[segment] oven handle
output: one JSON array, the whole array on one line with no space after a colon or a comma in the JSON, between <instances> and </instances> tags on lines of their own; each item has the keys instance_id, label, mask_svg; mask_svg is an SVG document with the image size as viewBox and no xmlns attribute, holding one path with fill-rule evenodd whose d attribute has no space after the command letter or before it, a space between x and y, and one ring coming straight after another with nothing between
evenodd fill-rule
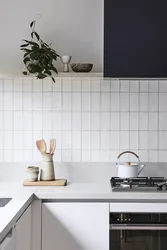
<instances>
[{"instance_id":1,"label":"oven handle","mask_svg":"<svg viewBox=\"0 0 167 250\"><path fill-rule=\"evenodd\" d=\"M163 224L159 225L155 224L128 224L130 225L126 224L110 224L110 230L159 230L157 231L162 230L167 230L167 224Z\"/></svg>"}]
</instances>

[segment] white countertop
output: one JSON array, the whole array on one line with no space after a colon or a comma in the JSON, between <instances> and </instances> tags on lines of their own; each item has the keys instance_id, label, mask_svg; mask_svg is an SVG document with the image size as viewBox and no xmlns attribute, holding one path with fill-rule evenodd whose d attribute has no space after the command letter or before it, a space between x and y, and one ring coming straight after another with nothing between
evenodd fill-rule
<instances>
[{"instance_id":1,"label":"white countertop","mask_svg":"<svg viewBox=\"0 0 167 250\"><path fill-rule=\"evenodd\" d=\"M0 208L0 243L8 232L24 211L31 203L35 197L39 199L48 200L55 200L88 201L114 202L156 202L167 202L167 192L132 192L115 192L111 191L110 183L100 183L78 182L71 182L69 181L67 186L63 187L23 187L22 183L16 182L0 182L0 198L13 198L4 208Z\"/></svg>"}]
</instances>

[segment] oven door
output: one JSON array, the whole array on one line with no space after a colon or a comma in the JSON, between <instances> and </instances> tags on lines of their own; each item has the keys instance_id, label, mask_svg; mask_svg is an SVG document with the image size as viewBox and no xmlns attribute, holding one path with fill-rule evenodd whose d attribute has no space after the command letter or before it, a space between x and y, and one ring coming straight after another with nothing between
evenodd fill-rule
<instances>
[{"instance_id":1,"label":"oven door","mask_svg":"<svg viewBox=\"0 0 167 250\"><path fill-rule=\"evenodd\" d=\"M129 224L131 225L125 224L110 224L110 250L166 250L167 248L167 224L163 224L159 225L155 224Z\"/></svg>"}]
</instances>

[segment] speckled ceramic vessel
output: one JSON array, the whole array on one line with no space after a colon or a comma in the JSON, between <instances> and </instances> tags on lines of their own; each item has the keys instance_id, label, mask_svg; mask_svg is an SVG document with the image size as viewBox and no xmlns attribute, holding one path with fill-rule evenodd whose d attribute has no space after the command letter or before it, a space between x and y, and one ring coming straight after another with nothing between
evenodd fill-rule
<instances>
[{"instance_id":1,"label":"speckled ceramic vessel","mask_svg":"<svg viewBox=\"0 0 167 250\"><path fill-rule=\"evenodd\" d=\"M93 66L93 64L85 63L72 63L71 65L71 69L75 72L79 72L77 73L82 72L90 72L92 70Z\"/></svg>"}]
</instances>

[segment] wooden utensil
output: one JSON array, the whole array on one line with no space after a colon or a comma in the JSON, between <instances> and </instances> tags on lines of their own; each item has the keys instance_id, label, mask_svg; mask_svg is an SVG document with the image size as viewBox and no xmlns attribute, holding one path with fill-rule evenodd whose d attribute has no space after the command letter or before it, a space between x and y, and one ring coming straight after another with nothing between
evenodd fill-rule
<instances>
[{"instance_id":1,"label":"wooden utensil","mask_svg":"<svg viewBox=\"0 0 167 250\"><path fill-rule=\"evenodd\" d=\"M56 139L54 137L53 142L52 153L53 155L56 147Z\"/></svg>"},{"instance_id":2,"label":"wooden utensil","mask_svg":"<svg viewBox=\"0 0 167 250\"><path fill-rule=\"evenodd\" d=\"M50 154L52 154L53 146L53 139L50 139L50 149L49 150Z\"/></svg>"},{"instance_id":3,"label":"wooden utensil","mask_svg":"<svg viewBox=\"0 0 167 250\"><path fill-rule=\"evenodd\" d=\"M36 141L36 144L38 149L42 154L45 153L46 153L46 141L45 143L44 139L43 139Z\"/></svg>"}]
</instances>

